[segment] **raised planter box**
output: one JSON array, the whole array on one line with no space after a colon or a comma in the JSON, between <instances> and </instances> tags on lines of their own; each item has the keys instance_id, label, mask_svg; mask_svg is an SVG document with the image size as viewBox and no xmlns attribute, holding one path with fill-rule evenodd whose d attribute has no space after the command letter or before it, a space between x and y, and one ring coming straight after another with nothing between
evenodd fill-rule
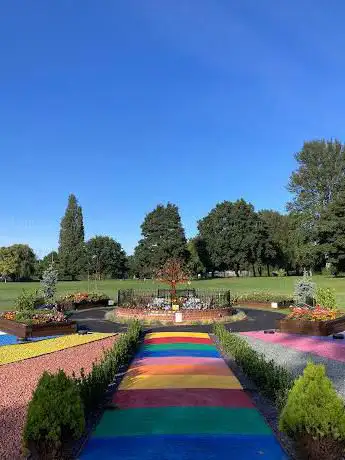
<instances>
[{"instance_id":1,"label":"raised planter box","mask_svg":"<svg viewBox=\"0 0 345 460\"><path fill-rule=\"evenodd\" d=\"M175 311L154 310L150 310L146 308L131 308L117 307L114 311L115 315L121 318L164 321L169 322L175 322ZM182 309L178 310L178 313L182 313L182 323L188 321L193 321L212 320L216 321L232 315L237 311L231 307L226 308L198 310L194 310Z\"/></svg>"},{"instance_id":2,"label":"raised planter box","mask_svg":"<svg viewBox=\"0 0 345 460\"><path fill-rule=\"evenodd\" d=\"M78 303L74 302L69 302L62 304L58 304L64 308L61 308L65 311L70 310L80 310L94 308L103 308L107 306L108 304L108 299L104 300L101 300L97 302L82 302Z\"/></svg>"},{"instance_id":3,"label":"raised planter box","mask_svg":"<svg viewBox=\"0 0 345 460\"><path fill-rule=\"evenodd\" d=\"M286 333L299 334L321 336L326 336L343 331L345 330L345 316L342 316L333 320L323 321L316 321L304 320L288 319L278 320L276 324L278 329L282 332Z\"/></svg>"},{"instance_id":4,"label":"raised planter box","mask_svg":"<svg viewBox=\"0 0 345 460\"><path fill-rule=\"evenodd\" d=\"M77 332L77 326L76 322L72 321L67 321L62 323L58 322L42 324L38 324L28 325L15 321L4 319L0 319L0 330L15 336L26 339L27 338L48 336L61 335L71 334Z\"/></svg>"}]
</instances>

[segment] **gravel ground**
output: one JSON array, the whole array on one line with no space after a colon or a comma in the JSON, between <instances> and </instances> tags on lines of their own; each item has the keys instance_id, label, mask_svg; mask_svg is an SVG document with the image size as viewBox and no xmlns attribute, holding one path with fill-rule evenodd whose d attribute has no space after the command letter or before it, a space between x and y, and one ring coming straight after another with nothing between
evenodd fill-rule
<instances>
[{"instance_id":1,"label":"gravel ground","mask_svg":"<svg viewBox=\"0 0 345 460\"><path fill-rule=\"evenodd\" d=\"M100 358L103 353L103 349L110 348L116 340L116 335L105 339L67 349L15 363L0 366L0 460L15 460L20 459L21 441L22 431L25 421L27 405L31 398L33 392L41 375L44 370L55 372L62 368L69 376L73 371L78 374L82 366L87 373L91 370L92 364L96 359Z\"/></svg>"},{"instance_id":2,"label":"gravel ground","mask_svg":"<svg viewBox=\"0 0 345 460\"><path fill-rule=\"evenodd\" d=\"M244 334L240 335L256 350L265 354L268 360L273 359L278 364L288 369L293 375L297 376L303 373L304 368L309 360L317 364L325 364L327 375L331 378L338 393L345 399L345 363L343 362L333 360L313 354L314 353L298 351L288 347L276 344L265 342L257 338L249 337Z\"/></svg>"}]
</instances>

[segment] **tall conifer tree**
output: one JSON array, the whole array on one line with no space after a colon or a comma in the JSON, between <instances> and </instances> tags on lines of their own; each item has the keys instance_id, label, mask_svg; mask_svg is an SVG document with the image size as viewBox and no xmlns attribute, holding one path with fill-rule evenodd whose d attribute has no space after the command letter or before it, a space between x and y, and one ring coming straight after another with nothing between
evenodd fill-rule
<instances>
[{"instance_id":1,"label":"tall conifer tree","mask_svg":"<svg viewBox=\"0 0 345 460\"><path fill-rule=\"evenodd\" d=\"M82 209L77 200L74 194L70 194L68 201L68 205L64 216L61 221L59 244L59 271L60 275L71 276L73 280L85 270L85 258L84 235L84 230Z\"/></svg>"}]
</instances>

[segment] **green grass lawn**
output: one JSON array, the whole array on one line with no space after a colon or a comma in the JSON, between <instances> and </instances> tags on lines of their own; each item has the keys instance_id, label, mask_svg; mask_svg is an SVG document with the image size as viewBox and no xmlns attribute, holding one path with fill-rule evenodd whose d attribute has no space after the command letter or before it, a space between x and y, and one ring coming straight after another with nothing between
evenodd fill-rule
<instances>
[{"instance_id":1,"label":"green grass lawn","mask_svg":"<svg viewBox=\"0 0 345 460\"><path fill-rule=\"evenodd\" d=\"M273 292L291 294L297 277L292 277L275 278L271 277L251 278L234 278L193 281L191 284L192 287L203 289L212 288L222 288L229 289L235 293L263 290L269 290ZM114 298L118 289L134 288L151 289L155 289L160 286L167 287L151 280L146 281L120 280L107 280L98 282L96 287L94 281L90 282L89 287L87 281L69 282L62 282L58 283L58 294L73 292L88 291L88 287L92 290L98 290L103 292ZM23 288L28 289L35 289L39 288L39 282L29 282L27 283L0 283L0 310L9 309L14 309L14 301ZM345 309L345 278L331 278L320 276L316 276L312 278L318 286L334 288L336 292L339 307Z\"/></svg>"}]
</instances>

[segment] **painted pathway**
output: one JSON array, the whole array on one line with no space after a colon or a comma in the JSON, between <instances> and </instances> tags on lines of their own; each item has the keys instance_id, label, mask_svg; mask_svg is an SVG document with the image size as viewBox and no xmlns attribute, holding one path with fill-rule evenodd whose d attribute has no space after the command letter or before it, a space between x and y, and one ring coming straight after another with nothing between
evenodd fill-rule
<instances>
[{"instance_id":1,"label":"painted pathway","mask_svg":"<svg viewBox=\"0 0 345 460\"><path fill-rule=\"evenodd\" d=\"M256 332L249 332L243 333L243 335L257 339L267 343L271 343L280 345L291 348L298 351L311 353L328 359L345 362L345 340L336 340L331 337L313 336L302 335L283 333L266 334L262 331L258 331Z\"/></svg>"},{"instance_id":2,"label":"painted pathway","mask_svg":"<svg viewBox=\"0 0 345 460\"><path fill-rule=\"evenodd\" d=\"M264 419L256 409L236 378L223 360L208 334L204 333L165 332L147 334L143 344L113 398L116 409L106 410L100 422L93 433L80 458L84 460L98 459L145 460L195 460L208 459L212 460L247 459L282 460L287 458Z\"/></svg>"}]
</instances>

